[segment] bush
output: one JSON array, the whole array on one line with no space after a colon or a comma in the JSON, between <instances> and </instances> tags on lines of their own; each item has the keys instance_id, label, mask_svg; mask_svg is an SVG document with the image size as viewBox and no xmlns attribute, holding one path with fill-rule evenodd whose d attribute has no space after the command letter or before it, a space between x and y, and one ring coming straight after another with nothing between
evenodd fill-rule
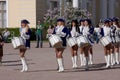
<instances>
[{"instance_id":1,"label":"bush","mask_svg":"<svg viewBox=\"0 0 120 80\"><path fill-rule=\"evenodd\" d=\"M8 28L8 29L12 35L13 33L14 35L15 36L19 36L20 35L19 32L19 28ZM0 31L4 31L4 28L0 28Z\"/></svg>"},{"instance_id":2,"label":"bush","mask_svg":"<svg viewBox=\"0 0 120 80\"><path fill-rule=\"evenodd\" d=\"M13 36L20 36L19 29L20 28L8 28L8 30L9 30L11 34L9 38L11 38ZM36 29L35 28L31 28L32 33L31 34L31 39L32 41L36 40L36 36L35 33ZM45 41L46 37L46 30L47 29L43 30L43 38ZM0 28L0 31L4 31L4 28ZM10 40L9 39L9 41L10 41Z\"/></svg>"}]
</instances>

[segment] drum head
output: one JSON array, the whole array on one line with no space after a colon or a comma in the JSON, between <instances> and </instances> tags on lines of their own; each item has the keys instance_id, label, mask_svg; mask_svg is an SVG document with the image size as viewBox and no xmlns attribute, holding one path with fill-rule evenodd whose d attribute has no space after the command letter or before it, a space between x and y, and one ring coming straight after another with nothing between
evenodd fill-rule
<instances>
[{"instance_id":1,"label":"drum head","mask_svg":"<svg viewBox=\"0 0 120 80\"><path fill-rule=\"evenodd\" d=\"M100 41L103 46L107 46L107 45L111 44L112 40L109 36L108 36L101 38L101 40Z\"/></svg>"},{"instance_id":2,"label":"drum head","mask_svg":"<svg viewBox=\"0 0 120 80\"><path fill-rule=\"evenodd\" d=\"M23 39L20 37L14 37L12 40L12 42L14 49L18 49L23 48L25 47Z\"/></svg>"},{"instance_id":3,"label":"drum head","mask_svg":"<svg viewBox=\"0 0 120 80\"><path fill-rule=\"evenodd\" d=\"M76 45L77 45L77 41L75 37L73 37L68 39L67 38L67 42L70 47L72 47Z\"/></svg>"},{"instance_id":4,"label":"drum head","mask_svg":"<svg viewBox=\"0 0 120 80\"><path fill-rule=\"evenodd\" d=\"M49 38L49 42L51 43L52 47L61 47L62 45L62 41L60 37L56 35L51 35Z\"/></svg>"}]
</instances>

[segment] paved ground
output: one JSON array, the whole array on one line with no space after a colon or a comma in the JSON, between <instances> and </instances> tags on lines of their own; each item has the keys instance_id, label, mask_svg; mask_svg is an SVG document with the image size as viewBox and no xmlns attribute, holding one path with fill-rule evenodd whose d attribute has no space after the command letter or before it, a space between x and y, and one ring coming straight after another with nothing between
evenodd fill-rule
<instances>
[{"instance_id":1,"label":"paved ground","mask_svg":"<svg viewBox=\"0 0 120 80\"><path fill-rule=\"evenodd\" d=\"M41 49L41 48L36 49L35 47L35 43L32 43L32 48L29 50L28 50L26 54L27 60L29 64L29 72L23 73L20 72L21 66L20 58L19 57L18 52L20 51L13 49L11 44L5 44L4 49L4 55L3 62L3 66L0 66L0 80L119 80L120 78L120 66L118 65L111 69L105 69L104 66L104 57L103 50L102 46L98 45L95 45L94 48L94 61L95 65L93 65L90 69L90 71L84 71L84 69L82 68L76 69L74 70L70 67L72 67L70 51L69 48L66 49L64 53L64 58L65 72L63 73L58 73L56 70L57 66L56 64L56 60L55 56L54 49L50 48L48 48L48 43L46 43L44 44L44 48ZM78 59L78 64L80 64L80 62Z\"/></svg>"}]
</instances>

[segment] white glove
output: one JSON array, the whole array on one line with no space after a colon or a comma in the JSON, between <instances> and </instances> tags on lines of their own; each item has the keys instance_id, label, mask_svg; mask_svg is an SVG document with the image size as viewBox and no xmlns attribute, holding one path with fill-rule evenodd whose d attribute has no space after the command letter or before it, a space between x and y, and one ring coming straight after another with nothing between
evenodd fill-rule
<instances>
[{"instance_id":1,"label":"white glove","mask_svg":"<svg viewBox=\"0 0 120 80\"><path fill-rule=\"evenodd\" d=\"M23 39L30 39L30 36L25 34L24 32L21 36Z\"/></svg>"},{"instance_id":2,"label":"white glove","mask_svg":"<svg viewBox=\"0 0 120 80\"><path fill-rule=\"evenodd\" d=\"M56 34L61 37L65 37L66 35L66 33L62 32L57 32Z\"/></svg>"},{"instance_id":3,"label":"white glove","mask_svg":"<svg viewBox=\"0 0 120 80\"><path fill-rule=\"evenodd\" d=\"M53 34L48 34L47 33L46 38L48 38Z\"/></svg>"},{"instance_id":4,"label":"white glove","mask_svg":"<svg viewBox=\"0 0 120 80\"><path fill-rule=\"evenodd\" d=\"M66 35L66 33L62 32L60 33L61 37L65 37Z\"/></svg>"}]
</instances>

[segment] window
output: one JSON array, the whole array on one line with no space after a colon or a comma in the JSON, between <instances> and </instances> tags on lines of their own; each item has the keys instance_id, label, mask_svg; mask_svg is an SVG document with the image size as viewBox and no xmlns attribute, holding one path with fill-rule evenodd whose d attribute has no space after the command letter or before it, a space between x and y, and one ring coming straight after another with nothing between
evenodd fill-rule
<instances>
[{"instance_id":1,"label":"window","mask_svg":"<svg viewBox=\"0 0 120 80\"><path fill-rule=\"evenodd\" d=\"M57 1L51 1L50 4L50 8L53 9L57 7L58 7L58 5Z\"/></svg>"},{"instance_id":2,"label":"window","mask_svg":"<svg viewBox=\"0 0 120 80\"><path fill-rule=\"evenodd\" d=\"M6 27L6 2L4 1L0 1L0 27Z\"/></svg>"}]
</instances>

